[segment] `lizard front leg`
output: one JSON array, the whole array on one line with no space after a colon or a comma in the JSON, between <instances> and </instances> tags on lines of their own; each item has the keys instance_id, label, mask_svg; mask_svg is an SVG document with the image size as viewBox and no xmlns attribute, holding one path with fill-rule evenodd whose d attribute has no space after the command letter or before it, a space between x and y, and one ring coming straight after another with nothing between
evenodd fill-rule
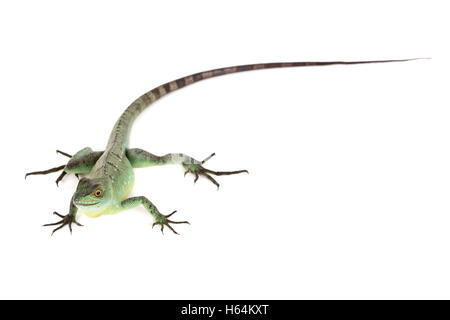
<instances>
[{"instance_id":1,"label":"lizard front leg","mask_svg":"<svg viewBox=\"0 0 450 320\"><path fill-rule=\"evenodd\" d=\"M151 166L171 164L181 164L185 169L185 175L191 172L194 176L194 183L198 180L199 176L203 176L212 182L219 188L219 184L211 175L221 176L222 175L230 175L249 172L247 170L227 171L215 171L204 168L203 164L215 155L215 152L202 161L199 161L191 157L181 153L172 153L161 156L154 155L144 150L135 148L136 149L128 149L126 153L127 157L134 168L141 168Z\"/></svg>"},{"instance_id":2,"label":"lizard front leg","mask_svg":"<svg viewBox=\"0 0 450 320\"><path fill-rule=\"evenodd\" d=\"M73 196L70 203L69 212L67 215L62 215L57 212L52 213L63 219L59 221L58 222L45 224L42 226L59 226L52 231L52 236L55 231L56 231L62 228L66 225L69 227L70 233L72 233L72 223L74 223L79 226L83 226L81 224L76 221L76 214L78 210L76 206L74 205L73 200Z\"/></svg>"},{"instance_id":3,"label":"lizard front leg","mask_svg":"<svg viewBox=\"0 0 450 320\"><path fill-rule=\"evenodd\" d=\"M87 147L79 151L74 155L72 156L69 154L59 150L57 152L70 158L69 162L65 165L62 165L57 167L42 171L38 171L27 173L25 176L25 178L30 175L41 175L59 171L64 170L57 179L56 182L57 186L66 174L71 173L75 174L78 178L78 174L82 174L89 173L92 168L103 153L103 151L99 152L93 152L91 148Z\"/></svg>"},{"instance_id":4,"label":"lizard front leg","mask_svg":"<svg viewBox=\"0 0 450 320\"><path fill-rule=\"evenodd\" d=\"M161 226L161 233L164 229L164 226L167 226L170 230L176 234L178 234L173 228L170 224L189 224L189 221L174 221L167 219L177 212L175 211L167 215L161 214L153 203L145 197L140 196L138 197L133 197L123 200L120 205L122 210L133 208L139 205L143 205L146 210L151 214L154 219L153 228L156 224Z\"/></svg>"}]
</instances>

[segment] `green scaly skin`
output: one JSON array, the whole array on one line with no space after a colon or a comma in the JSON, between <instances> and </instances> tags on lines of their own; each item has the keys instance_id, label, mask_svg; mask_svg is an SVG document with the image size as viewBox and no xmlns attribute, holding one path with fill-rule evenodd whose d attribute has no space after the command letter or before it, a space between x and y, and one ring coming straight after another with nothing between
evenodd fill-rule
<instances>
[{"instance_id":1,"label":"green scaly skin","mask_svg":"<svg viewBox=\"0 0 450 320\"><path fill-rule=\"evenodd\" d=\"M80 225L75 219L78 209L90 217L97 217L101 215L114 213L141 205L153 216L154 222L153 226L160 225L162 232L166 225L172 232L177 233L171 225L176 224L189 223L185 221L174 221L169 219L176 211L168 215L161 214L154 204L144 196L127 198L132 189L134 182L134 168L171 164L180 164L186 169L185 173L193 173L196 182L200 175L206 178L219 187L219 183L211 176L229 175L247 172L247 170L227 171L214 171L204 168L203 164L211 158L214 154L202 161L198 161L191 157L180 153L169 154L162 156L157 156L140 149L129 149L129 136L134 121L143 110L161 97L175 90L204 79L238 72L272 68L341 65L396 62L407 61L416 59L404 59L400 60L350 61L316 62L298 62L255 64L216 69L198 73L166 83L147 92L132 103L123 113L115 124L109 138L108 143L104 151L94 151L90 148L84 148L73 156L61 151L56 151L71 158L67 164L47 170L27 173L25 179L28 175L43 174L64 170L56 181L57 185L66 174L85 175L79 182L76 190L71 200L68 215L62 215L54 211L62 220L44 226L58 226L53 232L67 225L72 233L72 223Z\"/></svg>"}]
</instances>

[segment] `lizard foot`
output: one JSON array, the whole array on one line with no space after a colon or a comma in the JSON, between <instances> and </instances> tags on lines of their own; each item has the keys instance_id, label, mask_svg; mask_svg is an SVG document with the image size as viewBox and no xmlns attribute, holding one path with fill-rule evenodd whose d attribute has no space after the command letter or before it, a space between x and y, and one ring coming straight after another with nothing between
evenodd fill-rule
<instances>
[{"instance_id":1,"label":"lizard foot","mask_svg":"<svg viewBox=\"0 0 450 320\"><path fill-rule=\"evenodd\" d=\"M43 175L55 172L57 172L64 169L66 165L62 165L57 167L46 170L40 171L30 172L25 174L25 179L30 175ZM59 183L64 177L67 174L64 170L58 177L55 182L56 182L57 187ZM72 158L73 157L69 154L59 150L56 150L56 152L61 154L70 158ZM74 175L79 179L79 175L77 174Z\"/></svg>"},{"instance_id":2,"label":"lizard foot","mask_svg":"<svg viewBox=\"0 0 450 320\"><path fill-rule=\"evenodd\" d=\"M54 232L60 229L66 225L68 225L71 235L72 233L72 223L74 223L79 226L83 226L75 220L75 215L72 214L62 215L56 212L54 212L52 213L56 215L61 218L63 219L59 221L54 223L45 224L42 226L54 226L59 225L58 227L53 230L51 235L53 235Z\"/></svg>"},{"instance_id":3,"label":"lizard foot","mask_svg":"<svg viewBox=\"0 0 450 320\"><path fill-rule=\"evenodd\" d=\"M62 165L60 166L46 170L40 171L30 172L25 174L25 179L30 175L43 175L55 172L57 172L64 169L66 165ZM66 174L66 173L64 170L57 179L56 182L57 186L58 184Z\"/></svg>"},{"instance_id":4,"label":"lizard foot","mask_svg":"<svg viewBox=\"0 0 450 320\"><path fill-rule=\"evenodd\" d=\"M160 214L155 218L155 222L153 223L152 228L156 225L160 225L161 227L161 232L164 233L163 230L164 230L164 226L166 226L173 232L178 235L178 234L173 228L170 224L189 224L189 222L187 221L174 221L167 219L170 217L175 213L178 211L173 211L172 213L168 215L164 215Z\"/></svg>"},{"instance_id":5,"label":"lizard foot","mask_svg":"<svg viewBox=\"0 0 450 320\"><path fill-rule=\"evenodd\" d=\"M214 156L216 155L213 153L201 162L196 161L193 163L182 163L183 166L186 170L184 174L191 173L194 175L194 184L198 180L199 176L203 176L209 180L219 188L219 184L211 175L219 176L224 175L230 175L242 173L248 173L248 170L226 171L215 171L207 169L202 166L203 164Z\"/></svg>"}]
</instances>

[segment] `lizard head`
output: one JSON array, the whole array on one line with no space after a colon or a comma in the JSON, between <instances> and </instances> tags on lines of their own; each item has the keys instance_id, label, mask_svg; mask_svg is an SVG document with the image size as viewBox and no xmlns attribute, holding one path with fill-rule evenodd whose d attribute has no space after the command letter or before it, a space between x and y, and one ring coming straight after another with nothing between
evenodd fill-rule
<instances>
[{"instance_id":1,"label":"lizard head","mask_svg":"<svg viewBox=\"0 0 450 320\"><path fill-rule=\"evenodd\" d=\"M79 182L73 200L74 205L78 207L81 211L87 212L91 211L99 212L106 208L110 205L112 198L112 190L110 184L107 179L97 178L96 179L82 178Z\"/></svg>"}]
</instances>

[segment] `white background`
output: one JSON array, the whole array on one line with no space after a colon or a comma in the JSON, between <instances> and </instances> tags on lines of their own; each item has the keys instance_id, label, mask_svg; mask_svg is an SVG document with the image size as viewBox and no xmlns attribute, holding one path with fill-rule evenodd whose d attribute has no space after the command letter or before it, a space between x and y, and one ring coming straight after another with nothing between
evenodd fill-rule
<instances>
[{"instance_id":1,"label":"white background","mask_svg":"<svg viewBox=\"0 0 450 320\"><path fill-rule=\"evenodd\" d=\"M448 17L442 1L326 1L302 2L226 1L221 5L208 1L76 1L4 1L0 6L0 68L1 144L0 298L144 298L148 299L199 298L307 299L324 298L450 298L450 125L448 89ZM192 176L183 177L183 169L171 166L136 170L136 184L132 195L146 195L165 214L177 209L176 219L191 221L191 226L176 226L180 236L150 228L153 221L142 207L93 220L81 214L77 217L84 227L75 227L72 237L66 228L50 236L51 230L40 225L57 220L52 211L66 214L77 180L69 176L57 188L54 182L58 174L25 178L23 173L63 164L67 159L54 153L57 148L73 154L85 146L103 150L114 122L135 98L157 85L191 73L219 67L258 62L384 59L432 56L432 59L397 64L303 68L249 72L209 80L186 88L160 100L136 121L130 144L154 153L183 152L201 160L213 151L218 155L207 163L209 168L219 170L248 169L251 174L219 178L220 190L203 178L194 185Z\"/></svg>"}]
</instances>

